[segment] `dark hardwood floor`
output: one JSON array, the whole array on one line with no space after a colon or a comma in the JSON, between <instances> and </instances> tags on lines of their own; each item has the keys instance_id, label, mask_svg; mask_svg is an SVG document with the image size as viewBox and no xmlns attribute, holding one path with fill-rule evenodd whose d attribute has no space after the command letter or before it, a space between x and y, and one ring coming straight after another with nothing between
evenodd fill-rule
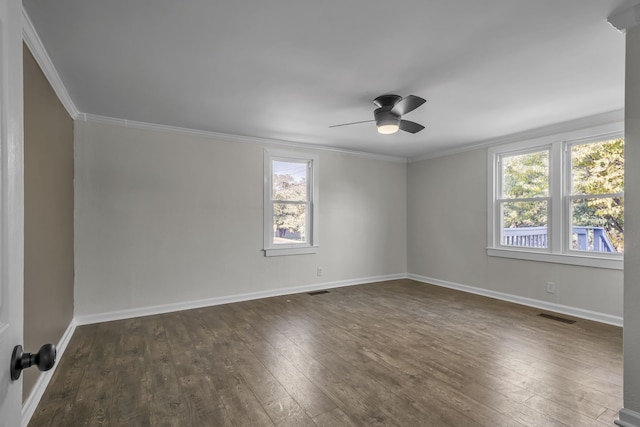
<instances>
[{"instance_id":1,"label":"dark hardwood floor","mask_svg":"<svg viewBox=\"0 0 640 427\"><path fill-rule=\"evenodd\" d=\"M579 319L573 325L539 317L540 310L406 280L342 288L314 296L300 294L78 327L29 426L73 426L96 425L125 426L488 426L611 426L622 404L622 329Z\"/></svg>"}]
</instances>

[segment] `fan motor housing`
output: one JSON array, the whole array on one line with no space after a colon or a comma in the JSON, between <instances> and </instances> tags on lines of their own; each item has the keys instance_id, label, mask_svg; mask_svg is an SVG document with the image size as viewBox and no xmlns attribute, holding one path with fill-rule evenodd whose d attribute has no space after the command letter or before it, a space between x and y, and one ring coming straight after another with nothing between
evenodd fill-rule
<instances>
[{"instance_id":1,"label":"fan motor housing","mask_svg":"<svg viewBox=\"0 0 640 427\"><path fill-rule=\"evenodd\" d=\"M379 107L374 112L374 116L377 126L390 125L400 125L400 116L394 113L387 107Z\"/></svg>"},{"instance_id":2,"label":"fan motor housing","mask_svg":"<svg viewBox=\"0 0 640 427\"><path fill-rule=\"evenodd\" d=\"M381 95L374 99L373 103L377 106L383 108L388 108L389 110L395 106L399 102L403 99L401 96L393 94L389 94L387 95Z\"/></svg>"}]
</instances>

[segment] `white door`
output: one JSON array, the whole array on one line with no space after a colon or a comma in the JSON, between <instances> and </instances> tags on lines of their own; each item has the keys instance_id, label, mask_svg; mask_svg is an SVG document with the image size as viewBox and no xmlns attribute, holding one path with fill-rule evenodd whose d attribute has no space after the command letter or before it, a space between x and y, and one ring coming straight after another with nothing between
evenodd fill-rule
<instances>
[{"instance_id":1,"label":"white door","mask_svg":"<svg viewBox=\"0 0 640 427\"><path fill-rule=\"evenodd\" d=\"M22 0L0 0L0 427L16 427L21 425L22 387L22 376L17 382L10 379L10 360L14 346L22 343L23 323L23 164L22 39Z\"/></svg>"}]
</instances>

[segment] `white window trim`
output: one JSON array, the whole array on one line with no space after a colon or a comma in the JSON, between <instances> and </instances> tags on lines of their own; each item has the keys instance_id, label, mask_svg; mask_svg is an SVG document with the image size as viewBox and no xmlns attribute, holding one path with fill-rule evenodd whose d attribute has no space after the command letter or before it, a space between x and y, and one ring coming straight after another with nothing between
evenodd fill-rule
<instances>
[{"instance_id":1,"label":"white window trim","mask_svg":"<svg viewBox=\"0 0 640 427\"><path fill-rule=\"evenodd\" d=\"M568 188L570 184L570 159L566 152L567 148L574 144L624 137L622 122L611 124L492 147L488 151L488 171L487 252L488 256L543 262L622 270L623 266L623 254L588 253L574 250L569 247L570 231L566 225L570 223ZM523 248L502 245L500 239L500 217L496 206L500 195L500 180L498 174L502 173L497 161L501 156L550 148L549 168L550 178L549 188L550 204L548 208L548 237L549 247L545 249Z\"/></svg>"},{"instance_id":2,"label":"white window trim","mask_svg":"<svg viewBox=\"0 0 640 427\"><path fill-rule=\"evenodd\" d=\"M263 249L266 257L291 255L312 254L319 252L319 187L318 182L319 156L315 154L296 151L264 149L264 202ZM307 232L307 242L298 244L276 245L272 244L273 224L272 179L272 168L273 160L311 162L308 186L310 208L307 213L310 226Z\"/></svg>"}]
</instances>

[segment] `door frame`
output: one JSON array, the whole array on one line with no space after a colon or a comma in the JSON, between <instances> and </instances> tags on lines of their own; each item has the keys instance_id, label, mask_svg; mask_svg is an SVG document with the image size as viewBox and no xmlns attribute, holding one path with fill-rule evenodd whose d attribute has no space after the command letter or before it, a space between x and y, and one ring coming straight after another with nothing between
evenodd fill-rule
<instances>
[{"instance_id":1,"label":"door frame","mask_svg":"<svg viewBox=\"0 0 640 427\"><path fill-rule=\"evenodd\" d=\"M22 424L22 380L11 381L9 369L11 354L14 346L23 342L24 217L23 110L22 37L23 16L21 0L0 0L0 352L0 426L17 426Z\"/></svg>"}]
</instances>

